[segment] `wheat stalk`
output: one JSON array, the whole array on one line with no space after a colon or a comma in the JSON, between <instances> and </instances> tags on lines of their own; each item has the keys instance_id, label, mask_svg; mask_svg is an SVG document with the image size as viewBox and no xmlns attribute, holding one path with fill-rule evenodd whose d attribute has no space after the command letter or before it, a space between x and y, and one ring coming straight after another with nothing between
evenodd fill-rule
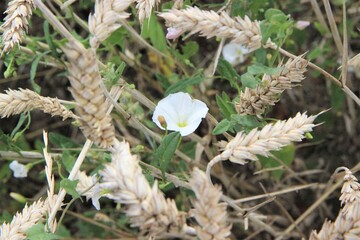
<instances>
[{"instance_id":1,"label":"wheat stalk","mask_svg":"<svg viewBox=\"0 0 360 240\"><path fill-rule=\"evenodd\" d=\"M16 46L22 42L22 37L28 29L28 20L32 14L32 9L34 9L35 5L32 0L14 0L9 2L7 10L4 13L8 15L4 18L5 22L2 25L4 32L2 36L3 48L2 52L8 52Z\"/></svg>"},{"instance_id":2,"label":"wheat stalk","mask_svg":"<svg viewBox=\"0 0 360 240\"><path fill-rule=\"evenodd\" d=\"M203 36L209 38L213 37L228 38L232 39L232 42L239 43L245 46L251 51L253 51L261 47L261 35L259 21L251 21L246 15L244 19L239 17L231 18L227 13L223 11L219 14L213 11L205 11L195 7L188 7L188 8L180 10L174 8L166 12L161 13L158 15L166 20L166 26L181 30L183 32L190 31L190 35L198 32Z\"/></svg>"},{"instance_id":3,"label":"wheat stalk","mask_svg":"<svg viewBox=\"0 0 360 240\"><path fill-rule=\"evenodd\" d=\"M265 112L267 106L273 106L279 99L280 94L287 89L291 89L295 85L300 83L304 78L303 74L306 71L307 61L300 56L294 59L289 59L285 65L281 66L281 70L278 74L272 75L264 74L262 81L255 89L247 88L240 93L240 98L239 102L235 104L238 114L256 115L261 114Z\"/></svg>"},{"instance_id":4,"label":"wheat stalk","mask_svg":"<svg viewBox=\"0 0 360 240\"><path fill-rule=\"evenodd\" d=\"M19 114L28 111L39 109L46 113L48 113L54 116L61 116L64 120L68 118L77 118L74 114L63 106L57 98L44 97L28 89L21 89L15 90L10 89L5 91L5 94L0 93L0 117L8 117L15 114Z\"/></svg>"},{"instance_id":5,"label":"wheat stalk","mask_svg":"<svg viewBox=\"0 0 360 240\"><path fill-rule=\"evenodd\" d=\"M352 173L348 168L342 167L345 171L344 182L341 192L340 200L343 207L340 211L335 221L336 222L325 221L321 229L318 234L314 229L310 236L310 240L319 240L352 239L359 239L360 229L360 185L356 177Z\"/></svg>"},{"instance_id":6,"label":"wheat stalk","mask_svg":"<svg viewBox=\"0 0 360 240\"><path fill-rule=\"evenodd\" d=\"M63 49L69 61L67 65L69 72L69 76L71 87L70 91L78 104L76 111L80 119L81 125L80 127L87 138L95 142L101 147L107 148L113 144L115 133L114 127L112 124L112 118L107 113L109 107L109 103L105 101L105 96L100 86L101 82L101 77L98 69L97 60L94 51L77 48L75 44L69 44Z\"/></svg>"},{"instance_id":7,"label":"wheat stalk","mask_svg":"<svg viewBox=\"0 0 360 240\"><path fill-rule=\"evenodd\" d=\"M200 227L196 227L196 234L200 239L205 240L218 239L216 240L226 239L232 233L230 232L232 225L227 223L227 210L226 212L227 204L225 203L219 203L220 197L222 196L221 187L219 186L213 186L206 177L205 173L197 168L194 168L190 182L189 182L195 194L196 199L193 203L194 209L191 210L190 213L196 220L199 223Z\"/></svg>"},{"instance_id":8,"label":"wheat stalk","mask_svg":"<svg viewBox=\"0 0 360 240\"><path fill-rule=\"evenodd\" d=\"M90 14L88 19L89 31L93 35L90 39L90 43L91 47L96 48L98 47L101 41L103 41L110 36L111 33L118 29L121 25L122 20L127 18L131 15L125 11L133 2L133 0L96 0L95 5L95 10L94 14Z\"/></svg>"},{"instance_id":9,"label":"wheat stalk","mask_svg":"<svg viewBox=\"0 0 360 240\"><path fill-rule=\"evenodd\" d=\"M297 113L295 117L282 121L278 121L274 124L268 124L260 130L256 129L251 130L248 134L241 132L237 133L234 139L227 143L221 143L225 146L222 153L213 158L209 163L207 167L206 173L209 179L212 166L218 162L230 159L231 162L243 165L247 163L247 160L256 161L258 160L257 154L266 157L271 155L270 151L276 151L293 142L299 142L305 137L305 133L310 132L315 125L313 122L320 113L317 115L308 117L305 112L304 114Z\"/></svg>"},{"instance_id":10,"label":"wheat stalk","mask_svg":"<svg viewBox=\"0 0 360 240\"><path fill-rule=\"evenodd\" d=\"M183 217L178 211L174 201L169 199L165 199L164 195L158 190L157 181L151 188L140 168L138 158L130 153L129 143L123 142L117 142L112 149L112 159L111 163L105 165L105 169L100 172L102 179L100 185L100 189L104 189L108 193L106 196L111 199L126 206L125 213L130 219L131 227L139 227L141 231L141 235L147 234L151 236L154 236L169 232L174 233L181 232L185 225Z\"/></svg>"},{"instance_id":11,"label":"wheat stalk","mask_svg":"<svg viewBox=\"0 0 360 240\"><path fill-rule=\"evenodd\" d=\"M17 212L10 223L3 223L0 229L1 237L0 235L0 240L15 240L26 239L26 234L27 230L42 220L46 212L46 205L47 204L40 200L36 202L29 206L26 205L23 209L21 213Z\"/></svg>"}]
</instances>

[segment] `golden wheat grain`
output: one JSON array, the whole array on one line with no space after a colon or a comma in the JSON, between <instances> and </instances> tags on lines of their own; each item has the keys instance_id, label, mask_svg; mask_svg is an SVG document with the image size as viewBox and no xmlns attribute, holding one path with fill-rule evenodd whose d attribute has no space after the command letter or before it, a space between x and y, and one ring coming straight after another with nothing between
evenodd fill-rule
<instances>
[{"instance_id":1,"label":"golden wheat grain","mask_svg":"<svg viewBox=\"0 0 360 240\"><path fill-rule=\"evenodd\" d=\"M100 172L102 179L100 185L100 189L104 189L108 192L107 197L126 206L125 211L126 215L130 218L131 227L139 227L142 235L147 234L153 236L168 232L180 232L184 225L184 220L182 216L178 211L174 201L169 199L165 199L164 195L159 191L156 182L151 187L143 174L139 164L138 158L130 153L130 149L128 143L124 142L117 142L111 150L112 154L112 159L111 163L105 165L105 169Z\"/></svg>"},{"instance_id":2,"label":"golden wheat grain","mask_svg":"<svg viewBox=\"0 0 360 240\"><path fill-rule=\"evenodd\" d=\"M0 229L1 237L0 235L0 240L15 240L26 239L26 233L28 229L32 227L40 221L42 220L46 213L46 205L47 204L40 200L36 202L29 206L25 206L21 213L17 212L10 223L3 223Z\"/></svg>"},{"instance_id":3,"label":"golden wheat grain","mask_svg":"<svg viewBox=\"0 0 360 240\"><path fill-rule=\"evenodd\" d=\"M97 48L102 41L109 37L111 33L118 29L121 25L121 21L129 17L130 15L129 13L125 12L128 7L135 1L131 0L96 0L95 5L95 10L94 14L90 14L88 21L89 29L90 33L93 35L90 39L90 44L93 48Z\"/></svg>"},{"instance_id":4,"label":"golden wheat grain","mask_svg":"<svg viewBox=\"0 0 360 240\"><path fill-rule=\"evenodd\" d=\"M348 168L342 168L345 169L344 183L341 192L340 200L343 207L340 211L334 223L326 220L323 225L321 229L318 234L315 230L311 233L310 240L326 240L347 239L351 240L360 239L360 185L356 177L352 173Z\"/></svg>"},{"instance_id":5,"label":"golden wheat grain","mask_svg":"<svg viewBox=\"0 0 360 240\"><path fill-rule=\"evenodd\" d=\"M180 30L183 32L189 31L191 35L198 32L203 36L209 38L213 37L228 38L232 40L232 42L239 43L243 45L251 51L253 51L261 47L261 35L260 26L258 21L251 21L249 17L245 16L244 19L239 17L232 18L224 11L219 14L213 11L205 11L195 7L188 7L188 8L180 10L174 8L166 12L161 13L158 15L166 20L166 26Z\"/></svg>"},{"instance_id":6,"label":"golden wheat grain","mask_svg":"<svg viewBox=\"0 0 360 240\"><path fill-rule=\"evenodd\" d=\"M4 32L2 36L3 48L2 52L9 52L16 45L20 44L22 40L22 37L28 29L28 20L32 14L32 9L34 9L35 5L32 0L14 0L9 3L7 9L4 14L8 15L3 19L5 20L2 26L4 28Z\"/></svg>"},{"instance_id":7,"label":"golden wheat grain","mask_svg":"<svg viewBox=\"0 0 360 240\"><path fill-rule=\"evenodd\" d=\"M8 117L12 115L19 114L27 111L31 111L37 109L42 110L43 112L51 114L53 116L61 116L64 120L68 118L77 118L74 114L63 106L57 98L44 97L28 89L21 89L15 90L10 89L5 91L5 94L0 93L0 117Z\"/></svg>"},{"instance_id":8,"label":"golden wheat grain","mask_svg":"<svg viewBox=\"0 0 360 240\"><path fill-rule=\"evenodd\" d=\"M191 210L190 213L196 220L200 226L195 228L197 236L202 240L206 240L217 239L217 240L228 239L227 237L230 236L231 224L227 223L227 203L219 203L222 194L220 186L213 186L206 177L205 173L197 168L195 168L192 173L192 177L190 181L190 184L195 194L196 199L193 203L194 209Z\"/></svg>"},{"instance_id":9,"label":"golden wheat grain","mask_svg":"<svg viewBox=\"0 0 360 240\"><path fill-rule=\"evenodd\" d=\"M267 107L275 105L279 100L281 93L287 89L291 89L295 85L300 83L304 78L303 74L306 71L307 61L300 57L293 59L289 59L285 65L281 66L281 70L278 74L272 75L264 74L262 81L255 89L247 88L240 93L240 97L239 102L235 104L238 113L241 114L252 115L256 115L264 113Z\"/></svg>"},{"instance_id":10,"label":"golden wheat grain","mask_svg":"<svg viewBox=\"0 0 360 240\"><path fill-rule=\"evenodd\" d=\"M111 121L113 120L107 113L110 105L105 100L105 96L100 86L101 77L98 68L95 52L91 50L81 50L73 44L68 44L63 50L67 57L69 62L67 65L69 73L69 77L71 86L70 90L74 98L78 104L76 108L76 112L80 118L81 128L85 136L100 146L106 148L111 146L115 138L115 131Z\"/></svg>"},{"instance_id":11,"label":"golden wheat grain","mask_svg":"<svg viewBox=\"0 0 360 240\"><path fill-rule=\"evenodd\" d=\"M160 0L136 0L137 3L136 7L138 10L138 16L140 23L144 23L142 22L146 19L144 18L149 18L151 14L153 7L160 3Z\"/></svg>"}]
</instances>

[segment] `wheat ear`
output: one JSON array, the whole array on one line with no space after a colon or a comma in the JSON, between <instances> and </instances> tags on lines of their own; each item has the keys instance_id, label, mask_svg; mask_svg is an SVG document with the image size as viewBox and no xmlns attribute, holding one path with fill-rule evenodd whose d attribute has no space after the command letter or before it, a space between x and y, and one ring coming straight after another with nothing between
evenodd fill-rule
<instances>
[{"instance_id":1,"label":"wheat ear","mask_svg":"<svg viewBox=\"0 0 360 240\"><path fill-rule=\"evenodd\" d=\"M8 15L4 18L5 22L2 25L4 32L2 36L2 41L4 45L3 48L3 52L8 52L16 46L22 42L22 37L28 29L28 20L32 14L32 9L34 9L35 5L32 0L14 0L9 2L7 10L4 13Z\"/></svg>"},{"instance_id":2,"label":"wheat ear","mask_svg":"<svg viewBox=\"0 0 360 240\"><path fill-rule=\"evenodd\" d=\"M131 227L139 227L141 231L141 235L147 234L151 236L154 236L169 232L170 233L180 233L185 225L182 214L179 213L174 201L169 199L165 199L164 195L158 189L156 181L151 188L142 171L139 162L138 157L131 154L129 144L125 142L117 142L112 149L112 159L111 163L105 165L105 169L100 172L102 179L100 185L100 189L104 189L108 192L107 197L126 206L125 213L130 219Z\"/></svg>"},{"instance_id":3,"label":"wheat ear","mask_svg":"<svg viewBox=\"0 0 360 240\"><path fill-rule=\"evenodd\" d=\"M237 133L234 139L227 143L222 153L211 160L207 166L206 173L209 179L212 166L218 162L230 159L231 162L243 165L249 160L253 161L257 161L258 159L257 155L266 156L270 156L270 151L276 151L293 142L299 142L305 137L305 133L310 132L315 125L313 122L320 113L317 115L308 117L306 113L297 113L295 117L282 121L278 121L274 124L268 124L260 130L256 129L251 130L248 134L241 132Z\"/></svg>"},{"instance_id":4,"label":"wheat ear","mask_svg":"<svg viewBox=\"0 0 360 240\"><path fill-rule=\"evenodd\" d=\"M36 202L29 206L26 205L23 209L21 213L17 212L10 223L4 223L0 228L0 240L15 240L26 239L26 234L27 230L42 220L46 212L46 204L40 200Z\"/></svg>"},{"instance_id":5,"label":"wheat ear","mask_svg":"<svg viewBox=\"0 0 360 240\"><path fill-rule=\"evenodd\" d=\"M95 10L94 14L90 14L88 21L89 29L90 33L93 35L90 39L90 43L91 47L96 48L98 47L100 43L110 36L111 33L118 29L121 25L121 21L129 17L130 15L129 13L125 12L128 7L133 3L133 0L96 0L95 5Z\"/></svg>"},{"instance_id":6,"label":"wheat ear","mask_svg":"<svg viewBox=\"0 0 360 240\"><path fill-rule=\"evenodd\" d=\"M213 11L205 11L195 7L188 7L188 8L180 10L174 8L166 12L161 13L158 15L166 20L166 26L175 28L180 30L183 32L190 31L190 35L198 32L203 36L209 38L214 37L227 38L232 39L232 42L239 43L245 46L251 51L253 51L261 47L261 35L260 26L258 21L251 21L249 17L245 16L244 18L237 17L233 19L224 11L219 14Z\"/></svg>"},{"instance_id":7,"label":"wheat ear","mask_svg":"<svg viewBox=\"0 0 360 240\"><path fill-rule=\"evenodd\" d=\"M228 239L227 237L231 234L230 230L231 230L232 225L227 223L227 204L223 202L224 203L219 203L220 197L222 196L221 187L219 186L213 186L206 177L205 173L197 168L194 168L190 182L191 187L195 194L196 200L192 202L194 207L190 212L190 213L196 220L199 223L200 227L196 227L196 233L199 239L205 240L218 239L216 240Z\"/></svg>"},{"instance_id":8,"label":"wheat ear","mask_svg":"<svg viewBox=\"0 0 360 240\"><path fill-rule=\"evenodd\" d=\"M318 234L315 230L311 233L310 240L347 239L359 239L360 229L360 185L356 177L352 173L349 169L342 167L345 171L344 182L341 192L340 200L343 207L340 211L334 223L330 221L325 221L319 233Z\"/></svg>"},{"instance_id":9,"label":"wheat ear","mask_svg":"<svg viewBox=\"0 0 360 240\"><path fill-rule=\"evenodd\" d=\"M27 111L31 111L37 109L42 110L43 112L51 114L53 116L61 116L64 120L68 118L77 118L74 114L63 106L57 98L44 97L28 89L21 89L15 90L10 89L5 91L5 94L0 93L0 117L8 117L12 115L19 114Z\"/></svg>"},{"instance_id":10,"label":"wheat ear","mask_svg":"<svg viewBox=\"0 0 360 240\"><path fill-rule=\"evenodd\" d=\"M256 115L261 114L265 112L267 106L273 106L279 99L279 97L283 91L287 89L291 89L294 85L299 84L304 78L303 74L306 70L306 67L308 62L300 56L294 59L289 59L285 65L281 66L281 70L278 74L274 75L264 75L262 81L255 89L245 88L245 90L240 93L240 98L239 102L235 104L238 114Z\"/></svg>"},{"instance_id":11,"label":"wheat ear","mask_svg":"<svg viewBox=\"0 0 360 240\"><path fill-rule=\"evenodd\" d=\"M160 3L160 0L136 0L137 4L136 7L138 10L138 16L140 23L143 23L145 19L145 18L149 18L151 14L153 7Z\"/></svg>"},{"instance_id":12,"label":"wheat ear","mask_svg":"<svg viewBox=\"0 0 360 240\"><path fill-rule=\"evenodd\" d=\"M105 101L105 96L100 86L101 78L98 68L96 56L94 51L77 48L75 44L68 44L63 50L67 57L69 62L67 65L69 72L69 77L71 86L70 90L74 98L78 104L76 108L76 112L80 118L81 125L80 127L87 138L93 141L101 147L107 148L113 144L115 133L114 127L112 124L112 118L107 113L109 107L109 103Z\"/></svg>"}]
</instances>

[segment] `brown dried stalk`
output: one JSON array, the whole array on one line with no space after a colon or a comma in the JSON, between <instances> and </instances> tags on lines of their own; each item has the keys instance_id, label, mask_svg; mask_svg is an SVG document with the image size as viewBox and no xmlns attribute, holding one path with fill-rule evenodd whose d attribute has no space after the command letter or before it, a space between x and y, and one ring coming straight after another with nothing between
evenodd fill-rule
<instances>
[{"instance_id":1,"label":"brown dried stalk","mask_svg":"<svg viewBox=\"0 0 360 240\"><path fill-rule=\"evenodd\" d=\"M140 23L144 23L142 22L146 19L144 18L149 18L151 14L153 7L160 3L160 0L136 0L137 3L136 7L138 10L138 16Z\"/></svg>"},{"instance_id":2,"label":"brown dried stalk","mask_svg":"<svg viewBox=\"0 0 360 240\"><path fill-rule=\"evenodd\" d=\"M264 74L262 81L255 89L245 88L245 90L240 93L240 98L239 102L235 104L238 114L256 115L261 114L266 110L267 106L272 106L279 101L279 97L283 91L287 89L291 89L295 85L300 83L304 78L303 74L306 71L307 61L300 56L294 59L289 59L286 64L282 66L282 70L276 75L271 75Z\"/></svg>"},{"instance_id":3,"label":"brown dried stalk","mask_svg":"<svg viewBox=\"0 0 360 240\"><path fill-rule=\"evenodd\" d=\"M0 94L0 117L8 117L12 115L19 114L27 111L31 111L37 109L42 110L43 112L51 114L53 116L61 116L64 120L68 118L77 118L72 112L64 107L57 98L44 97L28 89L21 89L15 90L10 89L5 91L7 94Z\"/></svg>"},{"instance_id":4,"label":"brown dried stalk","mask_svg":"<svg viewBox=\"0 0 360 240\"><path fill-rule=\"evenodd\" d=\"M274 124L268 124L260 130L254 129L249 133L240 132L228 143L223 143L224 149L222 153L211 160L207 167L206 173L209 179L212 166L218 162L223 161L228 159L232 162L243 165L247 163L247 160L256 161L258 160L257 155L270 156L270 151L276 151L293 142L298 142L303 139L306 132L312 131L312 128L316 126L313 122L320 113L317 115L308 117L305 112L302 114L298 113L295 117L282 121L278 121Z\"/></svg>"},{"instance_id":5,"label":"brown dried stalk","mask_svg":"<svg viewBox=\"0 0 360 240\"><path fill-rule=\"evenodd\" d=\"M112 159L111 163L105 165L105 169L99 173L103 177L99 188L104 189L108 192L107 197L126 206L125 212L130 219L131 227L139 227L141 231L141 235L145 235L156 236L165 233L180 233L185 225L183 215L179 213L174 201L169 199L165 199L164 195L158 190L156 181L152 188L142 173L137 156L131 155L130 151L129 144L125 142L117 142L112 149Z\"/></svg>"},{"instance_id":6,"label":"brown dried stalk","mask_svg":"<svg viewBox=\"0 0 360 240\"><path fill-rule=\"evenodd\" d=\"M5 22L1 25L5 30L2 36L2 41L4 45L2 52L8 52L16 46L22 42L22 37L28 29L28 20L32 14L32 9L34 9L35 5L32 0L14 0L9 2L7 10L4 13L8 15L4 18Z\"/></svg>"},{"instance_id":7,"label":"brown dried stalk","mask_svg":"<svg viewBox=\"0 0 360 240\"><path fill-rule=\"evenodd\" d=\"M360 185L356 177L352 173L349 169L345 168L344 184L341 191L342 195L340 197L341 204L343 207L340 211L335 221L336 222L325 221L319 233L314 230L310 236L310 240L322 240L351 239L359 239L360 229Z\"/></svg>"},{"instance_id":8,"label":"brown dried stalk","mask_svg":"<svg viewBox=\"0 0 360 240\"><path fill-rule=\"evenodd\" d=\"M115 132L114 127L112 124L112 118L106 113L109 108L109 103L105 101L105 97L100 86L101 77L98 69L97 60L94 51L90 50L80 49L71 44L69 44L63 49L69 61L68 68L71 87L70 91L78 104L76 111L80 119L81 125L80 127L87 138L95 142L101 147L106 148L111 146L115 138Z\"/></svg>"},{"instance_id":9,"label":"brown dried stalk","mask_svg":"<svg viewBox=\"0 0 360 240\"><path fill-rule=\"evenodd\" d=\"M227 223L227 203L219 203L220 197L222 196L221 187L219 186L213 186L206 177L205 173L197 168L195 168L192 173L192 177L190 181L190 184L196 196L196 201L193 201L193 205L195 209L191 209L190 213L197 221L200 225L200 227L196 227L196 233L199 239L205 240L218 239L216 240L226 239L232 233L230 232L232 225Z\"/></svg>"},{"instance_id":10,"label":"brown dried stalk","mask_svg":"<svg viewBox=\"0 0 360 240\"><path fill-rule=\"evenodd\" d=\"M90 39L90 44L93 48L97 48L102 40L103 41L110 36L110 34L120 27L121 27L121 21L129 17L130 15L129 13L125 12L128 7L133 3L133 0L96 0L95 5L95 10L94 14L90 14L88 22L89 28L90 33L94 35Z\"/></svg>"},{"instance_id":11,"label":"brown dried stalk","mask_svg":"<svg viewBox=\"0 0 360 240\"><path fill-rule=\"evenodd\" d=\"M233 19L224 11L219 14L213 11L205 11L195 7L188 7L188 8L180 10L174 8L166 12L161 13L158 15L166 20L166 26L180 30L183 32L190 31L190 35L198 32L203 36L209 38L213 37L228 38L232 39L232 42L239 43L245 46L251 51L253 51L261 47L261 35L259 21L251 21L246 15L244 19L237 17Z\"/></svg>"},{"instance_id":12,"label":"brown dried stalk","mask_svg":"<svg viewBox=\"0 0 360 240\"><path fill-rule=\"evenodd\" d=\"M0 229L1 237L0 235L0 240L5 240L26 239L26 233L28 229L32 227L40 221L42 220L46 213L46 206L47 204L40 200L36 202L29 206L25 206L21 213L17 212L10 223L3 223Z\"/></svg>"}]
</instances>

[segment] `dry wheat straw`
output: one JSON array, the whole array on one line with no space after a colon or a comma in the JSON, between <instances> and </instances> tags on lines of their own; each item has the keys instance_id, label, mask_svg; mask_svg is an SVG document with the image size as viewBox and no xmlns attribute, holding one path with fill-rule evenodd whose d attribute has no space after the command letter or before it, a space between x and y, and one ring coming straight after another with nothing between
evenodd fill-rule
<instances>
[{"instance_id":1,"label":"dry wheat straw","mask_svg":"<svg viewBox=\"0 0 360 240\"><path fill-rule=\"evenodd\" d=\"M232 42L239 43L245 46L251 51L253 51L261 47L261 35L259 23L258 21L251 21L246 15L243 20L241 17L231 18L226 12L222 12L219 14L213 11L205 11L195 7L188 7L188 8L180 10L174 8L166 12L160 13L159 16L165 19L167 26L182 30L183 32L190 31L190 35L198 32L203 36L209 38L213 37L228 38L232 39Z\"/></svg>"},{"instance_id":2,"label":"dry wheat straw","mask_svg":"<svg viewBox=\"0 0 360 240\"><path fill-rule=\"evenodd\" d=\"M22 37L28 29L28 20L32 14L32 9L34 9L35 5L32 0L14 0L9 2L7 10L4 13L8 15L4 18L5 22L1 25L5 30L2 36L2 41L4 45L3 48L3 52L8 52L12 49L22 41Z\"/></svg>"},{"instance_id":3,"label":"dry wheat straw","mask_svg":"<svg viewBox=\"0 0 360 240\"><path fill-rule=\"evenodd\" d=\"M222 144L225 146L223 152L210 161L207 167L206 174L210 179L210 172L213 165L220 161L223 161L228 159L232 162L243 165L247 163L247 160L256 161L258 160L257 155L265 156L269 156L271 155L270 151L276 151L293 142L299 142L304 138L305 133L310 132L314 126L313 122L319 114L317 115L308 117L305 112L302 114L298 113L294 118L289 118L288 120L278 121L274 124L268 124L260 130L254 129L247 134L243 132L239 132L230 142Z\"/></svg>"},{"instance_id":4,"label":"dry wheat straw","mask_svg":"<svg viewBox=\"0 0 360 240\"><path fill-rule=\"evenodd\" d=\"M340 211L334 223L330 221L325 221L319 233L313 231L310 237L310 240L335 240L339 239L352 240L360 239L360 185L356 177L352 173L349 169L345 168L344 184L341 191L342 195L340 197L341 204L343 207Z\"/></svg>"},{"instance_id":5,"label":"dry wheat straw","mask_svg":"<svg viewBox=\"0 0 360 240\"><path fill-rule=\"evenodd\" d=\"M109 106L108 102L105 101L105 96L100 86L101 78L98 68L96 56L93 50L81 50L73 44L69 44L63 49L69 61L68 67L69 73L69 77L71 86L70 90L78 105L75 110L80 118L81 125L80 127L87 138L93 141L101 147L110 147L113 143L115 135L114 127L112 124L112 118L107 113Z\"/></svg>"},{"instance_id":6,"label":"dry wheat straw","mask_svg":"<svg viewBox=\"0 0 360 240\"><path fill-rule=\"evenodd\" d=\"M21 213L17 212L10 223L4 223L0 228L0 240L15 240L26 239L26 233L28 229L32 227L40 221L41 221L46 212L46 205L47 204L40 200L36 202L29 206L25 206Z\"/></svg>"},{"instance_id":7,"label":"dry wheat straw","mask_svg":"<svg viewBox=\"0 0 360 240\"><path fill-rule=\"evenodd\" d=\"M184 220L182 216L178 211L174 201L169 199L165 199L164 195L158 190L157 181L151 188L142 172L137 156L131 155L128 143L124 142L117 142L112 149L112 159L111 163L105 165L105 169L99 173L103 177L100 185L100 189L104 189L108 192L107 197L126 206L125 212L130 219L131 227L139 227L141 231L141 235L145 235L156 236L168 232L173 233L177 233L181 232L184 225Z\"/></svg>"},{"instance_id":8,"label":"dry wheat straw","mask_svg":"<svg viewBox=\"0 0 360 240\"><path fill-rule=\"evenodd\" d=\"M153 7L160 3L160 0L136 0L137 3L136 7L138 10L138 16L140 23L144 23L142 22L146 19L144 18L149 18L151 14Z\"/></svg>"},{"instance_id":9,"label":"dry wheat straw","mask_svg":"<svg viewBox=\"0 0 360 240\"><path fill-rule=\"evenodd\" d=\"M71 118L77 118L74 114L63 106L57 98L43 97L36 93L28 89L21 89L15 90L10 89L5 91L7 94L0 94L0 117L8 117L15 114L18 114L36 109L42 110L43 112L51 114L53 116L60 116L64 119Z\"/></svg>"},{"instance_id":10,"label":"dry wheat straw","mask_svg":"<svg viewBox=\"0 0 360 240\"><path fill-rule=\"evenodd\" d=\"M93 48L97 48L101 42L110 36L110 34L120 27L121 27L121 21L127 18L131 15L125 11L133 2L133 0L96 0L95 5L95 10L94 14L90 14L88 21L89 29L90 33L93 35L90 39L90 44Z\"/></svg>"},{"instance_id":11,"label":"dry wheat straw","mask_svg":"<svg viewBox=\"0 0 360 240\"><path fill-rule=\"evenodd\" d=\"M45 147L43 148L43 152L46 164L45 168L45 172L48 185L47 194L47 215L49 215L51 211L54 207L56 202L56 196L54 191L55 185L55 179L53 173L52 175L52 171L53 161L51 155L47 152L48 146L48 137L47 132L43 131L43 138ZM57 224L56 219L55 219L50 222L48 220L47 226L52 233L56 232Z\"/></svg>"},{"instance_id":12,"label":"dry wheat straw","mask_svg":"<svg viewBox=\"0 0 360 240\"><path fill-rule=\"evenodd\" d=\"M245 90L240 93L240 99L236 106L237 111L241 114L254 115L263 114L267 106L273 106L279 99L280 94L287 89L291 89L295 85L300 83L304 78L303 74L306 71L307 61L300 57L293 59L289 59L285 65L280 67L283 69L277 74L273 75L264 74L262 81L255 89L245 88Z\"/></svg>"},{"instance_id":13,"label":"dry wheat straw","mask_svg":"<svg viewBox=\"0 0 360 240\"><path fill-rule=\"evenodd\" d=\"M192 177L190 181L190 184L196 196L196 200L193 203L194 209L191 210L190 213L196 220L199 223L200 227L196 227L196 233L199 238L203 240L208 240L215 239L219 240L224 239L229 239L227 238L231 233L231 224L227 223L227 203L219 203L220 197L222 196L221 187L219 186L214 186L210 183L206 177L205 173L197 168L195 168L192 173Z\"/></svg>"}]
</instances>

